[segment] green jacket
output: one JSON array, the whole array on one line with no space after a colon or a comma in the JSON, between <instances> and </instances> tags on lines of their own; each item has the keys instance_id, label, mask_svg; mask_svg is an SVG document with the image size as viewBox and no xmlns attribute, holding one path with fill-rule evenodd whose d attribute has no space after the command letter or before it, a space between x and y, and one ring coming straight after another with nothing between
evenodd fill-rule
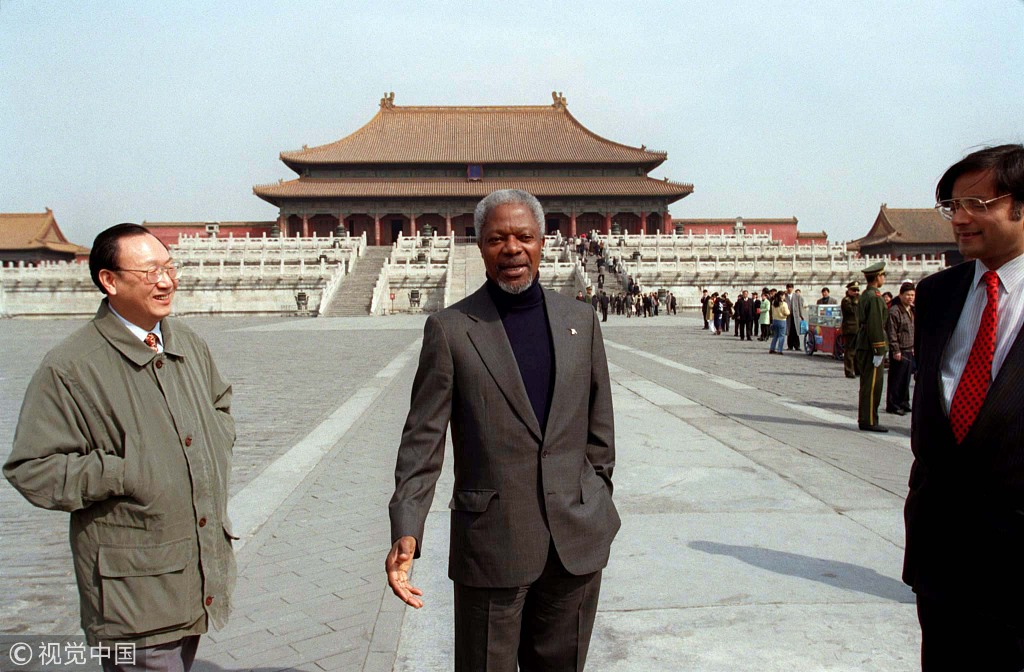
<instances>
[{"instance_id":1,"label":"green jacket","mask_svg":"<svg viewBox=\"0 0 1024 672\"><path fill-rule=\"evenodd\" d=\"M840 306L842 315L841 333L845 335L856 335L859 331L858 307L859 303L859 297L855 296L847 296L842 299Z\"/></svg>"},{"instance_id":2,"label":"green jacket","mask_svg":"<svg viewBox=\"0 0 1024 672\"><path fill-rule=\"evenodd\" d=\"M157 355L128 330L103 300L94 319L46 355L28 387L4 475L34 506L71 512L70 540L81 603L82 625L89 643L131 641L142 648L206 632L209 623L218 629L227 623L236 571L227 512L228 480L235 433L229 410L232 389L220 376L205 342L181 322L169 318L161 323L165 351Z\"/></svg>"},{"instance_id":3,"label":"green jacket","mask_svg":"<svg viewBox=\"0 0 1024 672\"><path fill-rule=\"evenodd\" d=\"M888 311L885 301L877 287L867 287L858 301L858 312L859 330L857 344L857 351L870 351L874 355L885 355L888 350L887 336L885 330L885 326L888 316Z\"/></svg>"}]
</instances>

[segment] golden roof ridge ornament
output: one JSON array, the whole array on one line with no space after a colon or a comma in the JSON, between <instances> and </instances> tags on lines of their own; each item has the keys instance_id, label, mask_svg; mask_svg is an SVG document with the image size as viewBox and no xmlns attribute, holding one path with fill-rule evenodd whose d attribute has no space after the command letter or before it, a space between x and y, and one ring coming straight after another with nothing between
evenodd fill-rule
<instances>
[{"instance_id":1,"label":"golden roof ridge ornament","mask_svg":"<svg viewBox=\"0 0 1024 672\"><path fill-rule=\"evenodd\" d=\"M553 104L552 107L559 109L567 109L567 101L562 92L552 91Z\"/></svg>"},{"instance_id":2,"label":"golden roof ridge ornament","mask_svg":"<svg viewBox=\"0 0 1024 672\"><path fill-rule=\"evenodd\" d=\"M395 94L392 90L392 92L386 92L384 96L380 101L380 107L389 109L394 108L394 100Z\"/></svg>"}]
</instances>

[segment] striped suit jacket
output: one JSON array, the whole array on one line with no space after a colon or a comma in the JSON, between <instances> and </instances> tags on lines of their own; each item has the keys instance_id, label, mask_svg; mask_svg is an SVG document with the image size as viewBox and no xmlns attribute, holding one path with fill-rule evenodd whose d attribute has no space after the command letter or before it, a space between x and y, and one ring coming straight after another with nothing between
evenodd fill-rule
<instances>
[{"instance_id":1,"label":"striped suit jacket","mask_svg":"<svg viewBox=\"0 0 1024 672\"><path fill-rule=\"evenodd\" d=\"M398 453L395 491L389 506L392 542L405 535L417 538L417 557L423 546L424 525L442 465L446 431L451 424L455 484L450 504L449 577L460 584L492 588L530 585L542 573L552 541L565 569L578 576L604 568L620 521L611 497L615 454L612 399L605 351L596 313L589 304L544 289L545 306L551 330L555 379L550 411L544 432L534 413L499 314L484 286L461 302L428 317L409 412Z\"/></svg>"},{"instance_id":2,"label":"striped suit jacket","mask_svg":"<svg viewBox=\"0 0 1024 672\"><path fill-rule=\"evenodd\" d=\"M940 379L942 355L955 328L974 279L975 264L972 260L924 279L917 287L915 349L918 367L912 414L912 446L914 457L905 509L906 543L903 578L917 593L937 599L962 600L1024 626L1024 566L1024 379L1024 329L1015 340L964 442L958 445L943 407Z\"/></svg>"}]
</instances>

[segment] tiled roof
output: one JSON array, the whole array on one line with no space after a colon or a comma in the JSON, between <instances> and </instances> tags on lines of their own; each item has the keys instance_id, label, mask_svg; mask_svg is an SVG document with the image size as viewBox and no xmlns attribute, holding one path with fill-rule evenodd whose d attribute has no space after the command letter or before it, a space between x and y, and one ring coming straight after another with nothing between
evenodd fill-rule
<instances>
[{"instance_id":1,"label":"tiled roof","mask_svg":"<svg viewBox=\"0 0 1024 672\"><path fill-rule=\"evenodd\" d=\"M41 213L0 213L0 250L38 250L45 249L57 252L76 254L87 254L89 249L69 242L60 230L51 211L49 209Z\"/></svg>"},{"instance_id":2,"label":"tiled roof","mask_svg":"<svg viewBox=\"0 0 1024 672\"><path fill-rule=\"evenodd\" d=\"M297 198L410 198L414 197L441 198L461 197L470 198L481 198L498 189L522 189L540 198L559 196L669 196L674 201L692 193L693 185L660 180L642 176L630 177L522 177L496 178L479 181L469 181L464 178L402 178L394 179L372 178L347 179L325 178L305 178L254 187L254 194L274 204L278 199Z\"/></svg>"},{"instance_id":3,"label":"tiled roof","mask_svg":"<svg viewBox=\"0 0 1024 672\"><path fill-rule=\"evenodd\" d=\"M883 204L872 228L866 236L853 242L857 250L866 245L875 245L887 243L908 244L956 244L951 225L939 215L935 208L891 208Z\"/></svg>"},{"instance_id":4,"label":"tiled roof","mask_svg":"<svg viewBox=\"0 0 1024 672\"><path fill-rule=\"evenodd\" d=\"M489 106L471 107L419 106L397 107L386 98L381 101L381 108L367 124L350 135L330 144L281 153L280 158L291 167L312 164L377 164L381 163L434 164L438 163L479 164L533 163L546 164L588 163L648 165L652 168L665 160L668 154L613 142L588 130L567 111L564 98L556 95L555 104L546 106Z\"/></svg>"},{"instance_id":5,"label":"tiled roof","mask_svg":"<svg viewBox=\"0 0 1024 672\"><path fill-rule=\"evenodd\" d=\"M797 231L797 238L803 239L816 238L827 239L827 232L823 231L817 232L805 232Z\"/></svg>"}]
</instances>

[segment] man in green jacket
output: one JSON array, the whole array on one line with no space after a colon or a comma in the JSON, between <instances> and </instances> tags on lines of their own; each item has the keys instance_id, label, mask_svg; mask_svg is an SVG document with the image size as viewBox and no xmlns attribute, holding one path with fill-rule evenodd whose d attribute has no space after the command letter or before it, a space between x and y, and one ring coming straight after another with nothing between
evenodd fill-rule
<instances>
[{"instance_id":1,"label":"man in green jacket","mask_svg":"<svg viewBox=\"0 0 1024 672\"><path fill-rule=\"evenodd\" d=\"M856 281L846 284L846 293L840 305L842 316L841 330L844 358L844 370L847 378L856 378L855 366L856 340L859 329L859 323L857 314L860 294L860 284Z\"/></svg>"},{"instance_id":2,"label":"man in green jacket","mask_svg":"<svg viewBox=\"0 0 1024 672\"><path fill-rule=\"evenodd\" d=\"M887 432L887 429L879 425L877 413L881 398L883 383L883 362L888 349L885 327L888 311L879 289L885 282L885 262L882 261L863 269L867 286L858 303L859 331L857 341L856 362L860 377L858 420L859 429L863 431Z\"/></svg>"},{"instance_id":3,"label":"man in green jacket","mask_svg":"<svg viewBox=\"0 0 1024 672\"><path fill-rule=\"evenodd\" d=\"M70 540L81 605L81 622L89 644L131 654L103 660L104 670L189 670L202 632L226 625L236 570L227 510L227 485L235 433L230 411L231 387L220 376L205 342L184 324L168 317L178 281L178 269L165 246L142 226L121 223L98 235L89 259L91 278L105 296L94 319L47 354L28 386L4 475L34 506L70 512Z\"/></svg>"}]
</instances>

